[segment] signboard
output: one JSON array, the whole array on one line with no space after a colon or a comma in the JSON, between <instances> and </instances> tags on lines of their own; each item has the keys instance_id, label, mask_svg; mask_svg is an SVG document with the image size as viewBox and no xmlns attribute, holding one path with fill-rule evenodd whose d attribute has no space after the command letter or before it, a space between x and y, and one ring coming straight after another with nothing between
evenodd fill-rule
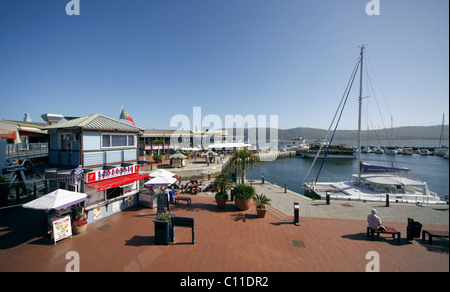
<instances>
[{"instance_id":1,"label":"signboard","mask_svg":"<svg viewBox=\"0 0 450 292\"><path fill-rule=\"evenodd\" d=\"M52 220L53 231L53 235L55 244L56 244L56 242L65 238L70 237L72 236L72 232L70 216L67 216L59 219L57 218Z\"/></svg>"},{"instance_id":2,"label":"signboard","mask_svg":"<svg viewBox=\"0 0 450 292\"><path fill-rule=\"evenodd\" d=\"M118 167L106 170L99 170L90 172L86 174L86 182L89 183L106 179L117 177L124 175L127 175L135 173L139 173L139 165L135 164L136 165L132 165L124 167Z\"/></svg>"}]
</instances>

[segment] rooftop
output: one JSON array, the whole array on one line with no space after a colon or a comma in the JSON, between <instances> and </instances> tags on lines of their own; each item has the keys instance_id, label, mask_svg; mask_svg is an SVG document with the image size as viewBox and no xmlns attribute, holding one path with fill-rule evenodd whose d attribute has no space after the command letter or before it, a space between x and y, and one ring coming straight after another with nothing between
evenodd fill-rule
<instances>
[{"instance_id":1,"label":"rooftop","mask_svg":"<svg viewBox=\"0 0 450 292\"><path fill-rule=\"evenodd\" d=\"M43 128L47 130L60 129L79 128L88 129L114 130L137 132L143 131L143 129L120 121L97 113L86 116L46 126Z\"/></svg>"}]
</instances>

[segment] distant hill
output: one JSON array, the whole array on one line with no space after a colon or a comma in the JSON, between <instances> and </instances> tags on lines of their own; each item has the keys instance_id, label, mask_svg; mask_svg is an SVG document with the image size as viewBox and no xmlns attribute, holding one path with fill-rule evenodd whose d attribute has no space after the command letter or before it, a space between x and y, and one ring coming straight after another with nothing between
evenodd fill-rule
<instances>
[{"instance_id":1,"label":"distant hill","mask_svg":"<svg viewBox=\"0 0 450 292\"><path fill-rule=\"evenodd\" d=\"M439 140L441 133L441 125L434 126L418 126L402 127L374 130L365 130L361 131L361 139L364 140L387 140L385 139L394 140ZM309 141L317 139L324 139L328 130L313 128L302 127L292 128L293 129L278 130L278 140L282 142L287 142L294 138L304 138ZM357 140L357 130L337 130L333 141L339 141ZM445 125L443 129L443 140L449 140L449 125ZM248 131L245 129L245 139L248 139ZM269 137L269 128L266 131L266 137Z\"/></svg>"}]
</instances>

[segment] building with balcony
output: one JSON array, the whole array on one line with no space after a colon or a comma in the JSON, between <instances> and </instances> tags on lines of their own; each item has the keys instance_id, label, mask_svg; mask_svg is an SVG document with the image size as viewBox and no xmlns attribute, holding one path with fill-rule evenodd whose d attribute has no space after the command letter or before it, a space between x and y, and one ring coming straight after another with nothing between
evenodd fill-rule
<instances>
[{"instance_id":1,"label":"building with balcony","mask_svg":"<svg viewBox=\"0 0 450 292\"><path fill-rule=\"evenodd\" d=\"M147 177L139 173L140 167L138 163L138 138L143 129L96 113L94 114L46 126L44 129L48 131L49 139L49 162L51 167L45 170L45 178L49 183L49 192L61 188L73 191L86 193L91 196L84 204L89 223L111 214L135 205L137 201L136 195L139 191L139 181Z\"/></svg>"}]
</instances>

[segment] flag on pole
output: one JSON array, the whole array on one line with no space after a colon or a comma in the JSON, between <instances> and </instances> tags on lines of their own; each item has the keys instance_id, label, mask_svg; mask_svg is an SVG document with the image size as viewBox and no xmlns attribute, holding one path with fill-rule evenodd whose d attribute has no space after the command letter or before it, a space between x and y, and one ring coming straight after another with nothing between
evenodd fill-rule
<instances>
[{"instance_id":1,"label":"flag on pole","mask_svg":"<svg viewBox=\"0 0 450 292\"><path fill-rule=\"evenodd\" d=\"M135 124L133 120L129 114L123 109L123 105L121 111L119 118L120 119L125 119L130 121L130 123L131 121L134 126Z\"/></svg>"}]
</instances>

